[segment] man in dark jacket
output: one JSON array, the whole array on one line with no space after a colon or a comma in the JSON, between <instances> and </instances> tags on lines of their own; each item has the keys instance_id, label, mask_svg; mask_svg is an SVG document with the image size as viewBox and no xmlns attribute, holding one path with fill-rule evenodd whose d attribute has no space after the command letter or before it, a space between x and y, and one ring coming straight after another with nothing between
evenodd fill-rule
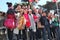
<instances>
[{"instance_id":1,"label":"man in dark jacket","mask_svg":"<svg viewBox=\"0 0 60 40\"><path fill-rule=\"evenodd\" d=\"M46 16L46 14L47 13L43 12L41 18L40 19L41 25L44 25L44 28L42 32L43 32L43 36L44 40L46 40L47 36L46 38L46 29L48 34L48 39L51 40L50 29L50 25L48 20Z\"/></svg>"}]
</instances>

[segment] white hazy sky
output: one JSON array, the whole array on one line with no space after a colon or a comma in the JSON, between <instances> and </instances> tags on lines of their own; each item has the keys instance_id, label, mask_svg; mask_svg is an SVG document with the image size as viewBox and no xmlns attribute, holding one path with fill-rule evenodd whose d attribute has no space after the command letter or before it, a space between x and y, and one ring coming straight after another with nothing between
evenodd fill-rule
<instances>
[{"instance_id":1,"label":"white hazy sky","mask_svg":"<svg viewBox=\"0 0 60 40\"><path fill-rule=\"evenodd\" d=\"M7 11L7 7L6 2L10 2L14 4L13 5L16 3L20 3L22 1L20 0L0 0L0 11L2 11L6 12ZM46 1L53 1L51 0L40 0L39 3L41 5L47 4L46 3ZM59 1L60 3L60 0L58 0Z\"/></svg>"}]
</instances>

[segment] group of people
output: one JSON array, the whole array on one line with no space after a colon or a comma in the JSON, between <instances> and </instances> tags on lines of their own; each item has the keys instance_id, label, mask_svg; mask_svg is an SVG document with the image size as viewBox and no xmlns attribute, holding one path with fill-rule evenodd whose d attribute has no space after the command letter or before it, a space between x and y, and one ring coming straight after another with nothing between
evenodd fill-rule
<instances>
[{"instance_id":1,"label":"group of people","mask_svg":"<svg viewBox=\"0 0 60 40\"><path fill-rule=\"evenodd\" d=\"M13 21L9 20L11 21L11 23L7 24L5 23L8 23L8 20L4 23L5 27L7 25L10 27L7 27L8 38L9 40L13 40L13 36L15 33L15 35L17 39L17 40L21 39L26 40L37 40L41 38L43 38L43 40L49 40L47 39L52 40L53 38L57 38L55 39L58 40L60 39L59 32L59 22L58 17L55 12L54 14L53 14L49 12L47 13L48 12L44 11L40 8L38 9L37 7L36 9L34 5L34 8L33 6L31 10L31 5L30 4L26 5L15 4L17 5L13 7L12 4L13 3L7 3L8 7L8 10L6 15L6 19L12 19ZM15 24L12 26L9 24ZM48 35L48 36L47 37L47 35ZM14 23L13 22L14 21Z\"/></svg>"}]
</instances>

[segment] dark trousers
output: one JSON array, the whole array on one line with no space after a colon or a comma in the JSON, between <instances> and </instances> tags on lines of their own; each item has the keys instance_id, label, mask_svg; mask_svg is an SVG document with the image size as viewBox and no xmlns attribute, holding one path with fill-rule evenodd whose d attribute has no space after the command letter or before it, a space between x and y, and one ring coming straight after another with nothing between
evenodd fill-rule
<instances>
[{"instance_id":1,"label":"dark trousers","mask_svg":"<svg viewBox=\"0 0 60 40\"><path fill-rule=\"evenodd\" d=\"M46 29L44 28L39 28L37 31L37 36L38 38L42 37L44 39L42 40L47 40L46 33ZM41 33L42 31L42 35Z\"/></svg>"},{"instance_id":2,"label":"dark trousers","mask_svg":"<svg viewBox=\"0 0 60 40\"><path fill-rule=\"evenodd\" d=\"M31 28L29 31L29 39L31 40L35 40L36 38L36 32L33 32Z\"/></svg>"},{"instance_id":3,"label":"dark trousers","mask_svg":"<svg viewBox=\"0 0 60 40\"><path fill-rule=\"evenodd\" d=\"M48 39L52 40L50 39L52 39L51 36L50 25L45 25L45 29L46 29L48 35Z\"/></svg>"},{"instance_id":4,"label":"dark trousers","mask_svg":"<svg viewBox=\"0 0 60 40\"><path fill-rule=\"evenodd\" d=\"M57 39L55 40L59 40L59 27L52 27L51 29L52 31L51 32L53 33L53 37Z\"/></svg>"},{"instance_id":5,"label":"dark trousers","mask_svg":"<svg viewBox=\"0 0 60 40\"><path fill-rule=\"evenodd\" d=\"M19 40L19 34L15 34L14 32L13 36L13 40Z\"/></svg>"},{"instance_id":6,"label":"dark trousers","mask_svg":"<svg viewBox=\"0 0 60 40\"><path fill-rule=\"evenodd\" d=\"M19 39L23 38L21 36L21 30L19 30Z\"/></svg>"},{"instance_id":7,"label":"dark trousers","mask_svg":"<svg viewBox=\"0 0 60 40\"><path fill-rule=\"evenodd\" d=\"M42 30L42 35L43 33L42 37L43 35L43 40L47 40L46 31L46 29L44 27Z\"/></svg>"},{"instance_id":8,"label":"dark trousers","mask_svg":"<svg viewBox=\"0 0 60 40\"><path fill-rule=\"evenodd\" d=\"M46 29L44 28L39 28L37 31L37 38L40 39L38 38L43 38L43 40L47 40L46 31Z\"/></svg>"},{"instance_id":9,"label":"dark trousers","mask_svg":"<svg viewBox=\"0 0 60 40\"><path fill-rule=\"evenodd\" d=\"M27 39L26 34L26 30L24 29L25 30L20 30L19 31L19 38L25 40ZM22 31L22 35L21 32L21 31Z\"/></svg>"},{"instance_id":10,"label":"dark trousers","mask_svg":"<svg viewBox=\"0 0 60 40\"><path fill-rule=\"evenodd\" d=\"M41 32L42 29L41 28L37 28L36 35L37 40L38 39L42 38L42 33L41 35L42 30Z\"/></svg>"},{"instance_id":11,"label":"dark trousers","mask_svg":"<svg viewBox=\"0 0 60 40\"><path fill-rule=\"evenodd\" d=\"M13 38L13 30L7 29L8 37L9 40L12 40Z\"/></svg>"},{"instance_id":12,"label":"dark trousers","mask_svg":"<svg viewBox=\"0 0 60 40\"><path fill-rule=\"evenodd\" d=\"M55 31L56 31L57 40L60 40L59 37L60 33L59 35L59 27L56 27Z\"/></svg>"},{"instance_id":13,"label":"dark trousers","mask_svg":"<svg viewBox=\"0 0 60 40\"><path fill-rule=\"evenodd\" d=\"M19 36L20 35L16 34L17 38L17 40L19 40Z\"/></svg>"},{"instance_id":14,"label":"dark trousers","mask_svg":"<svg viewBox=\"0 0 60 40\"><path fill-rule=\"evenodd\" d=\"M52 38L56 38L56 37L55 33L56 35L55 28L53 27L49 29L51 30L51 36Z\"/></svg>"}]
</instances>

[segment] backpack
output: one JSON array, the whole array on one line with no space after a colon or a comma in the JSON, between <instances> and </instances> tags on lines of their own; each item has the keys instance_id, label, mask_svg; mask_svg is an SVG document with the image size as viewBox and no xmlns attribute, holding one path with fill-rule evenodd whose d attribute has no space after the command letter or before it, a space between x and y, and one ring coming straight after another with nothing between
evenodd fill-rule
<instances>
[{"instance_id":1,"label":"backpack","mask_svg":"<svg viewBox=\"0 0 60 40\"><path fill-rule=\"evenodd\" d=\"M6 19L4 22L4 26L8 28L8 29L12 29L15 28L15 23L14 19Z\"/></svg>"},{"instance_id":2,"label":"backpack","mask_svg":"<svg viewBox=\"0 0 60 40\"><path fill-rule=\"evenodd\" d=\"M4 26L8 28L8 29L12 29L16 27L15 20L15 15L13 14L7 14L7 17L4 22Z\"/></svg>"}]
</instances>

